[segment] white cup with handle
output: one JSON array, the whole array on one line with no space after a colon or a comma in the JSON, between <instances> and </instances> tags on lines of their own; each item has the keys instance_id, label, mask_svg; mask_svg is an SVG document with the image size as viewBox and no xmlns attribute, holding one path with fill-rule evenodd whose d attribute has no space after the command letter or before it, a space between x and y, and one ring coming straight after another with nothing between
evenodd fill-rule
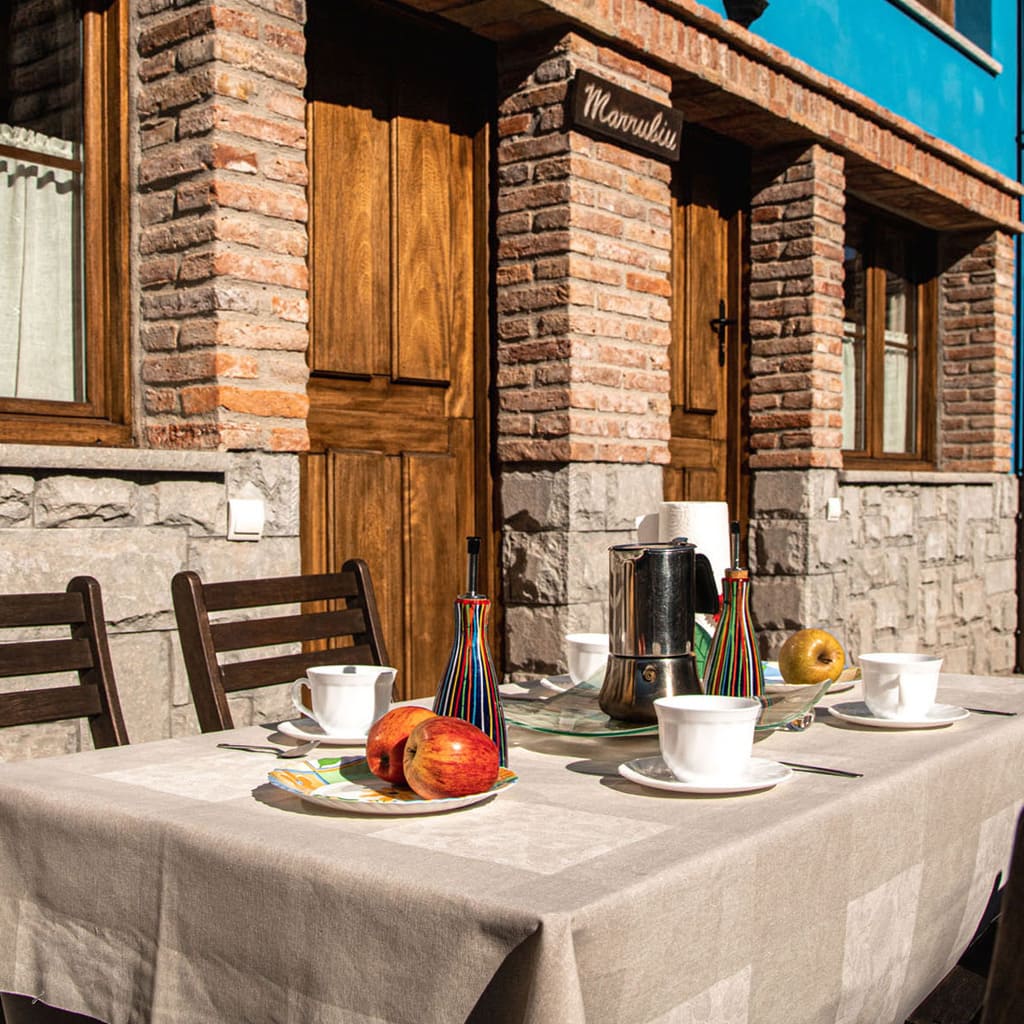
<instances>
[{"instance_id":1,"label":"white cup with handle","mask_svg":"<svg viewBox=\"0 0 1024 1024\"><path fill-rule=\"evenodd\" d=\"M864 701L868 709L875 717L892 720L923 720L935 705L939 673L943 659L927 654L888 652L859 655Z\"/></svg>"},{"instance_id":2,"label":"white cup with handle","mask_svg":"<svg viewBox=\"0 0 1024 1024\"><path fill-rule=\"evenodd\" d=\"M603 682L609 653L609 634L587 633L572 633L565 636L569 676L574 684L585 682L600 686Z\"/></svg>"},{"instance_id":3,"label":"white cup with handle","mask_svg":"<svg viewBox=\"0 0 1024 1024\"><path fill-rule=\"evenodd\" d=\"M385 666L355 665L329 665L310 667L305 678L297 680L292 684L291 697L296 709L316 722L327 735L353 738L365 736L374 722L386 713L390 704L396 669ZM310 692L312 709L302 702L302 686L307 686Z\"/></svg>"},{"instance_id":4,"label":"white cup with handle","mask_svg":"<svg viewBox=\"0 0 1024 1024\"><path fill-rule=\"evenodd\" d=\"M756 723L762 709L758 699L718 695L694 694L658 698L653 702L658 721L659 744L663 760L676 778L688 782L732 780L743 775L750 763Z\"/></svg>"}]
</instances>

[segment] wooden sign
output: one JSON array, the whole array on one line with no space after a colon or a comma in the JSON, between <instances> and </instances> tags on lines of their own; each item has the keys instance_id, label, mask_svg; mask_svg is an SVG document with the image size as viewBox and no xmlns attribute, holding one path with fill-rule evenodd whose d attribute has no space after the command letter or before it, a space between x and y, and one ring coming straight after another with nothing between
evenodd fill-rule
<instances>
[{"instance_id":1,"label":"wooden sign","mask_svg":"<svg viewBox=\"0 0 1024 1024\"><path fill-rule=\"evenodd\" d=\"M619 142L656 155L673 162L679 160L683 119L681 112L630 92L585 71L576 71L571 107L573 127L588 129Z\"/></svg>"}]
</instances>

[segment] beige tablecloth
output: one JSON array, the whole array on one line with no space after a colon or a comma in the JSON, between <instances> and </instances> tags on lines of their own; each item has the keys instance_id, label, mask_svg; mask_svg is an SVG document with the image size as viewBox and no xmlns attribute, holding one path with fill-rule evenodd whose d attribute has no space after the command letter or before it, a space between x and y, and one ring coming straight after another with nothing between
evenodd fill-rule
<instances>
[{"instance_id":1,"label":"beige tablecloth","mask_svg":"<svg viewBox=\"0 0 1024 1024\"><path fill-rule=\"evenodd\" d=\"M583 740L512 730L511 763L521 782L490 802L445 815L385 818L322 811L264 783L267 771L286 763L269 756L216 749L220 733L0 767L0 988L115 1022L350 1024L427 1024L464 1021L566 1024L879 1024L901 1021L954 962L972 934L1006 863L1024 790L1024 685L1019 681L944 675L939 700L1022 711L1016 719L975 715L946 729L887 731L846 726L824 715L804 733L774 732L755 746L755 755L862 770L862 780L800 774L772 790L728 797L682 796L641 788L615 774L619 760L656 753L656 739ZM265 729L232 732L231 739L267 737Z\"/></svg>"}]
</instances>

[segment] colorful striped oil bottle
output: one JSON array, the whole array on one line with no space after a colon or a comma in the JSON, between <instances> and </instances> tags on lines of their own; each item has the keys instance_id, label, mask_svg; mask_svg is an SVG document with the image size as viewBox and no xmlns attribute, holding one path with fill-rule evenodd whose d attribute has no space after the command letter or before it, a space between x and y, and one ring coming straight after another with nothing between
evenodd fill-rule
<instances>
[{"instance_id":1,"label":"colorful striped oil bottle","mask_svg":"<svg viewBox=\"0 0 1024 1024\"><path fill-rule=\"evenodd\" d=\"M717 695L762 698L764 691L764 676L749 608L749 573L746 569L731 568L725 570L723 585L723 607L706 662L703 679L705 693Z\"/></svg>"},{"instance_id":2,"label":"colorful striped oil bottle","mask_svg":"<svg viewBox=\"0 0 1024 1024\"><path fill-rule=\"evenodd\" d=\"M477 566L480 544L479 537L471 537L466 540L469 559L469 579L467 593L457 596L454 607L455 635L447 667L436 694L433 706L434 713L462 718L477 726L493 740L498 748L501 766L508 766L507 730L499 692L497 675L486 636L487 619L491 603L487 597L476 592Z\"/></svg>"}]
</instances>

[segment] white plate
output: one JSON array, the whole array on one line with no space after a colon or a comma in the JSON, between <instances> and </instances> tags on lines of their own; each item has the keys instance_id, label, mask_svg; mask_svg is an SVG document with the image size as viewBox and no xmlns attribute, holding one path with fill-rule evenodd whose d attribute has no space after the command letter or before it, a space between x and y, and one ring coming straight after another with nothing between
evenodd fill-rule
<instances>
[{"instance_id":1,"label":"white plate","mask_svg":"<svg viewBox=\"0 0 1024 1024\"><path fill-rule=\"evenodd\" d=\"M351 736L327 734L320 725L308 718L302 718L278 723L277 730L282 733L291 737L305 741L316 740L329 745L365 745L367 736L363 734L359 736Z\"/></svg>"},{"instance_id":2,"label":"white plate","mask_svg":"<svg viewBox=\"0 0 1024 1024\"><path fill-rule=\"evenodd\" d=\"M276 770L269 773L268 780L274 786L298 797L306 802L335 810L374 815L413 815L437 813L465 807L491 798L518 782L517 774L506 768L499 769L498 779L489 790L465 796L427 800L420 797L407 788L393 785L372 775L364 757L339 756L328 758L310 758L301 764L301 768Z\"/></svg>"},{"instance_id":3,"label":"white plate","mask_svg":"<svg viewBox=\"0 0 1024 1024\"><path fill-rule=\"evenodd\" d=\"M784 692L781 688L789 686L783 681L777 662L766 661L762 663L763 676L768 692ZM829 688L827 692L831 694L843 692L852 689L856 680L850 679L840 679L833 683Z\"/></svg>"},{"instance_id":4,"label":"white plate","mask_svg":"<svg viewBox=\"0 0 1024 1024\"><path fill-rule=\"evenodd\" d=\"M788 780L794 774L789 767L764 758L751 758L745 771L741 776L717 782L707 780L686 782L675 777L659 755L633 760L619 765L619 773L626 779L651 788L675 792L697 794L723 794L745 792L768 788Z\"/></svg>"},{"instance_id":5,"label":"white plate","mask_svg":"<svg viewBox=\"0 0 1024 1024\"><path fill-rule=\"evenodd\" d=\"M940 704L935 704L924 718L910 720L881 718L874 715L863 702L848 702L828 707L829 714L844 721L855 724L886 729L909 729L932 728L946 726L969 716L970 712L963 707Z\"/></svg>"}]
</instances>

